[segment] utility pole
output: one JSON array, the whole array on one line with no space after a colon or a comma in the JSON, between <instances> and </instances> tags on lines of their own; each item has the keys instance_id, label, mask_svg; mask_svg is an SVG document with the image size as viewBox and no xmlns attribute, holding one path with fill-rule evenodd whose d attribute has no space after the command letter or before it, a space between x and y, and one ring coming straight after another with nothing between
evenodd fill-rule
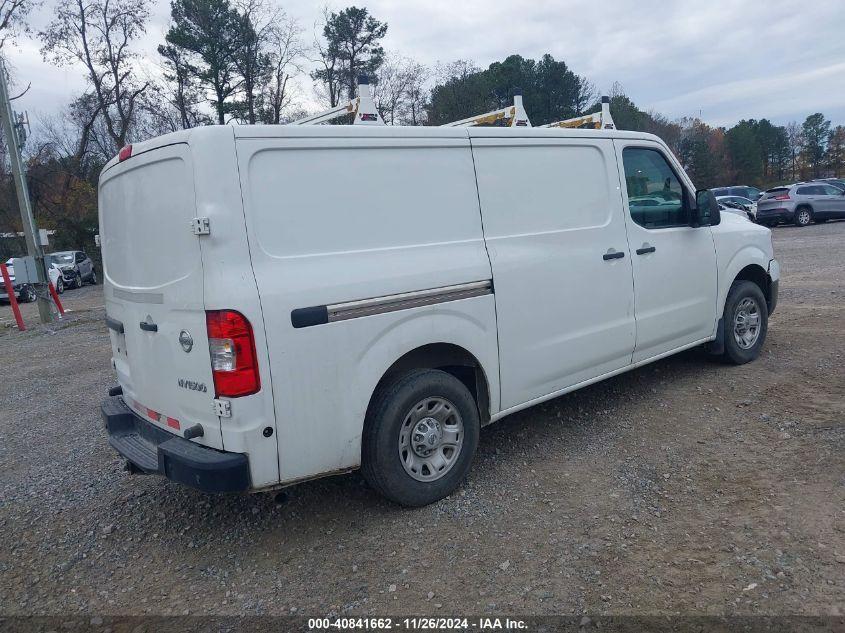
<instances>
[{"instance_id":1,"label":"utility pole","mask_svg":"<svg viewBox=\"0 0 845 633\"><path fill-rule=\"evenodd\" d=\"M53 319L52 307L46 291L48 278L45 267L43 250L38 237L38 231L32 212L25 175L15 117L9 96L7 76L4 59L0 55L0 116L9 154L11 169L18 201L27 248L28 255L34 256L40 289L37 300L40 319L42 323L50 323Z\"/></svg>"}]
</instances>

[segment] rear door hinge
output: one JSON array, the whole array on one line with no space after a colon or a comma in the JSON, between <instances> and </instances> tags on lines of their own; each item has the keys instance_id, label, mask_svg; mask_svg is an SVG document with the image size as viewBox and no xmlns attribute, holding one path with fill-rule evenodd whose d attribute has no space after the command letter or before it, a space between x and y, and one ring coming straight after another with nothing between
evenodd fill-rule
<instances>
[{"instance_id":1,"label":"rear door hinge","mask_svg":"<svg viewBox=\"0 0 845 633\"><path fill-rule=\"evenodd\" d=\"M210 234L210 219L207 217L198 217L192 219L191 223L192 231L195 235L206 235Z\"/></svg>"},{"instance_id":2,"label":"rear door hinge","mask_svg":"<svg viewBox=\"0 0 845 633\"><path fill-rule=\"evenodd\" d=\"M213 404L216 415L223 418L230 418L232 414L231 411L231 402L227 400L213 399Z\"/></svg>"}]
</instances>

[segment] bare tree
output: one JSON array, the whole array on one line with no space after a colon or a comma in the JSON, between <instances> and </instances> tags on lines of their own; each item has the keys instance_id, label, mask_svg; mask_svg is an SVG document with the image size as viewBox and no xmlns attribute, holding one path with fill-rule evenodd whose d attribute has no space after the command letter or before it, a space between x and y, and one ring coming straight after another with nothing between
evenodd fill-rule
<instances>
[{"instance_id":1,"label":"bare tree","mask_svg":"<svg viewBox=\"0 0 845 633\"><path fill-rule=\"evenodd\" d=\"M409 75L405 106L403 113L402 112L403 123L414 126L423 125L427 121L426 112L426 108L430 92L428 85L431 73L427 67L412 61L413 66L409 70Z\"/></svg>"},{"instance_id":2,"label":"bare tree","mask_svg":"<svg viewBox=\"0 0 845 633\"><path fill-rule=\"evenodd\" d=\"M312 73L312 78L320 82L318 86L319 91L324 92L322 96L328 100L329 106L333 108L339 104L344 81L343 64L339 48L330 41L323 42L319 35L315 33L314 40L314 48L318 54L318 58L312 61L318 62L319 68ZM332 14L328 7L323 7L322 30L328 24Z\"/></svg>"},{"instance_id":3,"label":"bare tree","mask_svg":"<svg viewBox=\"0 0 845 633\"><path fill-rule=\"evenodd\" d=\"M798 170L797 160L801 153L804 143L804 139L802 126L796 122L792 121L786 125L786 131L791 161L791 177L793 180L797 178Z\"/></svg>"},{"instance_id":4,"label":"bare tree","mask_svg":"<svg viewBox=\"0 0 845 633\"><path fill-rule=\"evenodd\" d=\"M425 98L424 85L428 77L428 70L423 66L412 59L395 55L387 55L375 78L374 99L381 116L387 124L406 124L417 125L421 122L423 106Z\"/></svg>"},{"instance_id":5,"label":"bare tree","mask_svg":"<svg viewBox=\"0 0 845 633\"><path fill-rule=\"evenodd\" d=\"M0 50L7 40L13 40L19 33L28 31L28 26L25 21L32 8L39 3L30 0L0 0Z\"/></svg>"},{"instance_id":6,"label":"bare tree","mask_svg":"<svg viewBox=\"0 0 845 633\"><path fill-rule=\"evenodd\" d=\"M303 70L301 64L306 53L301 40L302 29L296 20L280 14L270 34L269 61L269 75L262 88L262 107L261 118L264 123L278 124L282 122L283 112L290 104L292 99L292 91L290 85L291 78Z\"/></svg>"},{"instance_id":7,"label":"bare tree","mask_svg":"<svg viewBox=\"0 0 845 633\"><path fill-rule=\"evenodd\" d=\"M234 65L241 79L240 85L242 101L235 106L240 119L254 125L257 121L261 85L267 81L270 68L270 62L268 48L276 25L282 14L281 10L270 6L263 0L237 0L235 4L237 15L236 41L232 57Z\"/></svg>"},{"instance_id":8,"label":"bare tree","mask_svg":"<svg viewBox=\"0 0 845 633\"><path fill-rule=\"evenodd\" d=\"M125 145L135 119L136 109L139 98L149 87L149 82L142 82L137 79L133 66L136 56L130 49L130 43L144 32L149 13L145 0L60 0L55 10L56 17L40 35L43 44L42 53L46 59L61 65L80 63L85 67L90 89L95 98L96 107L113 151Z\"/></svg>"},{"instance_id":9,"label":"bare tree","mask_svg":"<svg viewBox=\"0 0 845 633\"><path fill-rule=\"evenodd\" d=\"M205 101L205 97L200 93L196 76L183 50L171 44L167 44L158 46L158 51L163 59L163 82L157 82L152 86L157 97L154 101L163 102L167 110L173 110L177 116L173 130L192 128L209 122L209 118L199 110L199 105ZM157 113L166 118L170 118L170 112ZM157 112L150 112L155 116Z\"/></svg>"}]
</instances>

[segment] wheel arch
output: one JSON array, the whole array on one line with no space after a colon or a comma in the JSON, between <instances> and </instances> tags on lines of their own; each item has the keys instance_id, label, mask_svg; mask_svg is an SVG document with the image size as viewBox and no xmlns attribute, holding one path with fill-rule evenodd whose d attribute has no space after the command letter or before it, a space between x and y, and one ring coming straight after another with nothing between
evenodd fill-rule
<instances>
[{"instance_id":1,"label":"wheel arch","mask_svg":"<svg viewBox=\"0 0 845 633\"><path fill-rule=\"evenodd\" d=\"M368 415L373 404L376 395L382 387L406 372L415 369L438 369L452 375L465 385L476 401L482 426L490 422L492 413L491 408L491 392L490 383L483 366L473 353L458 344L439 342L422 345L405 353L386 370L372 391L367 407Z\"/></svg>"},{"instance_id":2,"label":"wheel arch","mask_svg":"<svg viewBox=\"0 0 845 633\"><path fill-rule=\"evenodd\" d=\"M757 263L753 263L746 266L738 272L731 283L731 285L735 282L741 280L746 280L755 283L761 290L768 304L771 300L771 280L766 269Z\"/></svg>"},{"instance_id":3,"label":"wheel arch","mask_svg":"<svg viewBox=\"0 0 845 633\"><path fill-rule=\"evenodd\" d=\"M771 299L771 288L768 268L770 259L769 255L756 245L746 245L738 250L730 259L728 263L719 274L719 291L716 318L720 319L723 315L727 296L733 283L737 280L749 280L760 286L767 301Z\"/></svg>"}]
</instances>

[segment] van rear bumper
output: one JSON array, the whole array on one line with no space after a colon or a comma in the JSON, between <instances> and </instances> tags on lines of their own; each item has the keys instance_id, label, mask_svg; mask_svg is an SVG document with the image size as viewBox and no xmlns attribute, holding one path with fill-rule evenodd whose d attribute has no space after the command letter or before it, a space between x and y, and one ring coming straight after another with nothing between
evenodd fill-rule
<instances>
[{"instance_id":1,"label":"van rear bumper","mask_svg":"<svg viewBox=\"0 0 845 633\"><path fill-rule=\"evenodd\" d=\"M202 491L215 493L247 491L250 487L249 463L246 455L215 450L174 435L135 415L120 396L111 396L102 403L101 410L110 445L139 471L148 474L160 474L172 480Z\"/></svg>"}]
</instances>

